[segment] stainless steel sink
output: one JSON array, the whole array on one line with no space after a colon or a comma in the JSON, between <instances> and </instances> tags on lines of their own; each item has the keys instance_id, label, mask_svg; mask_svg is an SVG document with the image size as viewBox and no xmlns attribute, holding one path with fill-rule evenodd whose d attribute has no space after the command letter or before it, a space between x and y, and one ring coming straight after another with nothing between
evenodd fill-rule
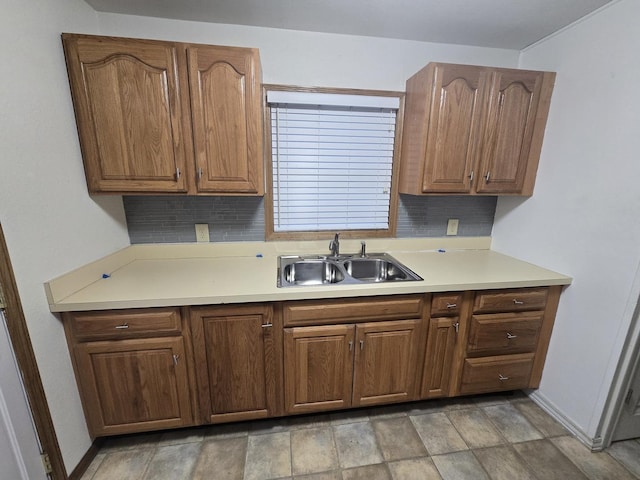
<instances>
[{"instance_id":1,"label":"stainless steel sink","mask_svg":"<svg viewBox=\"0 0 640 480\"><path fill-rule=\"evenodd\" d=\"M295 256L278 256L278 287L285 287L309 285L352 284L381 283L403 281L418 281L423 279L390 255L385 253L380 253L363 256L353 255L327 256L319 255Z\"/></svg>"}]
</instances>

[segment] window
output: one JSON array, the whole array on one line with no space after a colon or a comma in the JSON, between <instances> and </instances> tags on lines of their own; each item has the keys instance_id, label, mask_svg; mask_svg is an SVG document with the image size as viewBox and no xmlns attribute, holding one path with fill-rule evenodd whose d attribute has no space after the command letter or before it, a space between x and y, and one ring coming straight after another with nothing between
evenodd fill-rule
<instances>
[{"instance_id":1,"label":"window","mask_svg":"<svg viewBox=\"0 0 640 480\"><path fill-rule=\"evenodd\" d=\"M321 92L272 90L267 88L271 132L271 189L266 208L272 219L272 232L267 232L268 237L291 237L290 233L311 232L357 231L361 235L393 236L395 225L394 158L396 150L397 122L401 94L367 95ZM311 234L297 238L313 238Z\"/></svg>"}]
</instances>

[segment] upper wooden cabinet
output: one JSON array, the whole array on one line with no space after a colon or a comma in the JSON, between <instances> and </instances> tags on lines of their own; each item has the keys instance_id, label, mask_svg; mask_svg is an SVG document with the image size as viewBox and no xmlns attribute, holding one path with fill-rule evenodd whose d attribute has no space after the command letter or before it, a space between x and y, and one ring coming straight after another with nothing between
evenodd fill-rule
<instances>
[{"instance_id":1,"label":"upper wooden cabinet","mask_svg":"<svg viewBox=\"0 0 640 480\"><path fill-rule=\"evenodd\" d=\"M507 194L532 195L555 73L436 63L431 63L407 80L400 186L400 192L411 194Z\"/></svg>"},{"instance_id":2,"label":"upper wooden cabinet","mask_svg":"<svg viewBox=\"0 0 640 480\"><path fill-rule=\"evenodd\" d=\"M63 41L88 185L90 193L172 193L263 195L262 108L260 98L261 72L258 51L254 49L185 44L146 40L63 34Z\"/></svg>"}]
</instances>

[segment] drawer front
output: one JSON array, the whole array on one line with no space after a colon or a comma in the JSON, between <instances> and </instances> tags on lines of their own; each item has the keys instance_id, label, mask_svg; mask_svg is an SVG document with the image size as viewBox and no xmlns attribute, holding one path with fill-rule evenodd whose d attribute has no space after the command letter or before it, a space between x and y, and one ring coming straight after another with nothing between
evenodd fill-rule
<instances>
[{"instance_id":1,"label":"drawer front","mask_svg":"<svg viewBox=\"0 0 640 480\"><path fill-rule=\"evenodd\" d=\"M160 336L172 334L179 334L181 330L180 308L154 308L152 309L140 309L113 311L76 312L69 315L68 319L71 323L71 328L76 340L116 339L148 336Z\"/></svg>"},{"instance_id":2,"label":"drawer front","mask_svg":"<svg viewBox=\"0 0 640 480\"><path fill-rule=\"evenodd\" d=\"M520 313L473 315L471 321L467 348L467 352L471 354L496 355L514 353L533 352L536 348L543 317L542 312L524 312Z\"/></svg>"},{"instance_id":3,"label":"drawer front","mask_svg":"<svg viewBox=\"0 0 640 480\"><path fill-rule=\"evenodd\" d=\"M465 394L512 390L528 387L534 359L534 353L503 356L475 358L467 358L464 363L460 393Z\"/></svg>"},{"instance_id":4,"label":"drawer front","mask_svg":"<svg viewBox=\"0 0 640 480\"><path fill-rule=\"evenodd\" d=\"M515 289L495 291L486 291L477 293L474 304L473 312L478 313L501 312L522 311L529 310L543 310L546 305L548 293L548 288L536 288L534 289Z\"/></svg>"},{"instance_id":5,"label":"drawer front","mask_svg":"<svg viewBox=\"0 0 640 480\"><path fill-rule=\"evenodd\" d=\"M431 311L431 317L450 316L454 316L459 315L462 303L463 293L445 293L441 294L435 294L432 296Z\"/></svg>"},{"instance_id":6,"label":"drawer front","mask_svg":"<svg viewBox=\"0 0 640 480\"><path fill-rule=\"evenodd\" d=\"M424 306L424 296L410 296L372 297L362 297L355 299L329 299L321 301L310 301L288 302L284 304L283 309L284 322L286 326L305 325L315 325L329 323L345 323L382 320L409 319L421 318Z\"/></svg>"}]
</instances>

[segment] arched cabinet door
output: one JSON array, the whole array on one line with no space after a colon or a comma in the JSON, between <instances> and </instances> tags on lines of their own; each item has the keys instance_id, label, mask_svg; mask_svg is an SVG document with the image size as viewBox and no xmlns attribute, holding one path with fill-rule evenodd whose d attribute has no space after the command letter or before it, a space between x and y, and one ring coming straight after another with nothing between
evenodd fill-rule
<instances>
[{"instance_id":1,"label":"arched cabinet door","mask_svg":"<svg viewBox=\"0 0 640 480\"><path fill-rule=\"evenodd\" d=\"M188 87L179 83L179 51L175 44L156 41L64 34L63 42L89 191L93 193L131 193L186 192L188 187L185 177L187 140L183 124L184 111L181 102L181 88Z\"/></svg>"},{"instance_id":2,"label":"arched cabinet door","mask_svg":"<svg viewBox=\"0 0 640 480\"><path fill-rule=\"evenodd\" d=\"M196 170L196 184L198 193L228 193L260 195L264 194L263 177L263 144L260 60L257 49L195 45L188 45L187 51Z\"/></svg>"}]
</instances>

